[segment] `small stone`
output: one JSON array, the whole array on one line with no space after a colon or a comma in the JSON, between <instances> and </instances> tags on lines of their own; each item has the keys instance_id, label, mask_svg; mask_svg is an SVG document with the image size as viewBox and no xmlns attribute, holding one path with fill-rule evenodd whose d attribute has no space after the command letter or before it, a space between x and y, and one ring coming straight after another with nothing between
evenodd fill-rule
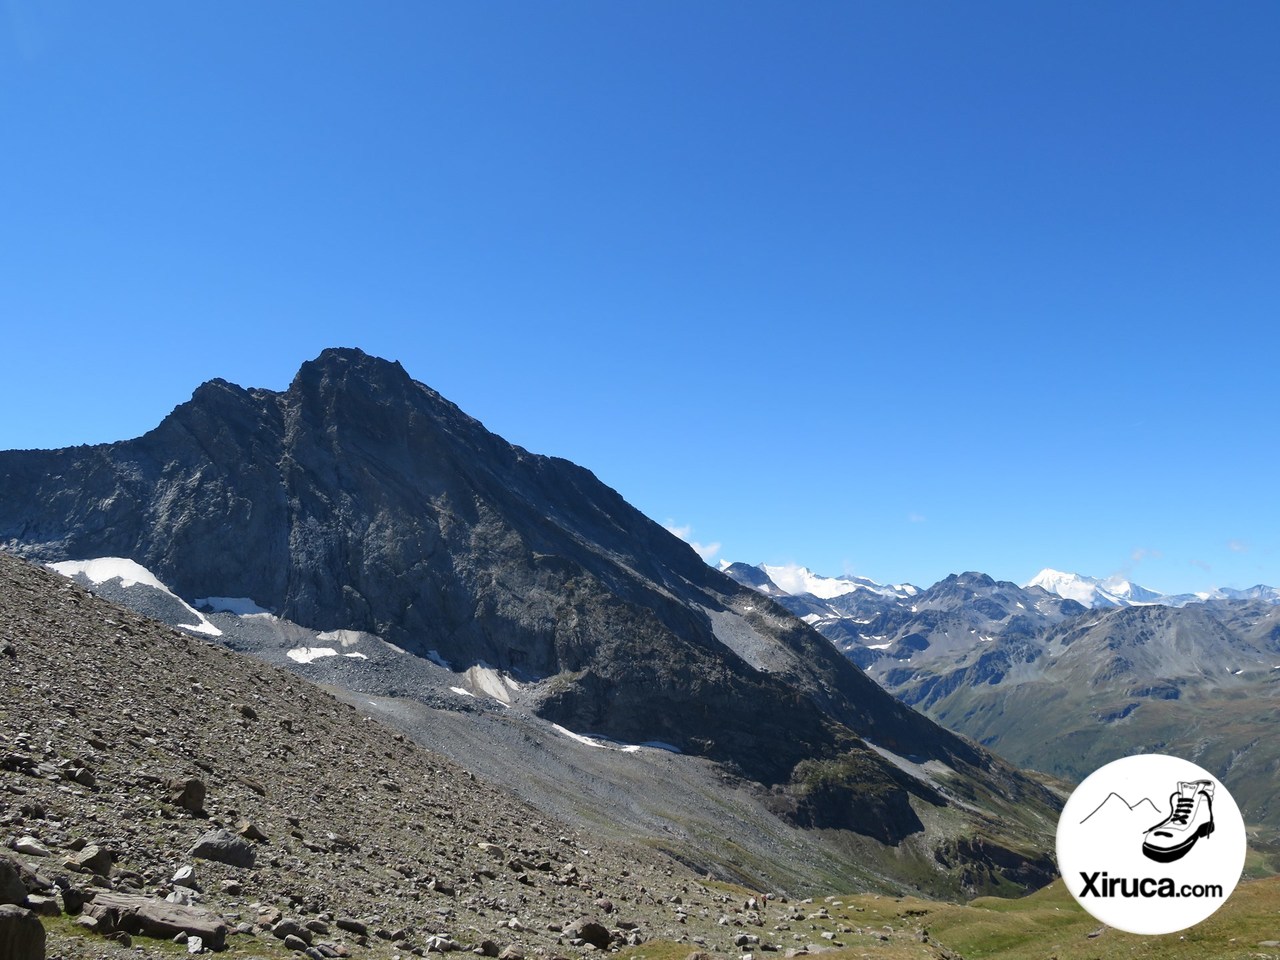
<instances>
[{"instance_id":1,"label":"small stone","mask_svg":"<svg viewBox=\"0 0 1280 960\"><path fill-rule=\"evenodd\" d=\"M206 795L206 786L202 780L193 777L176 779L169 783L169 799L171 803L196 814L202 813Z\"/></svg>"},{"instance_id":2,"label":"small stone","mask_svg":"<svg viewBox=\"0 0 1280 960\"><path fill-rule=\"evenodd\" d=\"M272 929L272 933L279 939L286 939L291 936L298 937L307 947L311 944L313 937L312 931L296 921L291 919L285 919L276 924Z\"/></svg>"},{"instance_id":3,"label":"small stone","mask_svg":"<svg viewBox=\"0 0 1280 960\"><path fill-rule=\"evenodd\" d=\"M497 958L500 954L500 949L494 941L487 939L481 942L474 950L473 952L478 955L491 958Z\"/></svg>"},{"instance_id":4,"label":"small stone","mask_svg":"<svg viewBox=\"0 0 1280 960\"><path fill-rule=\"evenodd\" d=\"M339 929L362 937L368 933L367 925L363 922L352 918L340 917L334 922Z\"/></svg>"},{"instance_id":5,"label":"small stone","mask_svg":"<svg viewBox=\"0 0 1280 960\"><path fill-rule=\"evenodd\" d=\"M289 949L298 952L305 952L308 946L306 942L296 935L291 934L283 938L284 946Z\"/></svg>"},{"instance_id":6,"label":"small stone","mask_svg":"<svg viewBox=\"0 0 1280 960\"><path fill-rule=\"evenodd\" d=\"M523 950L519 947L515 945L510 945L501 951L498 955L498 960L525 960L525 955Z\"/></svg>"},{"instance_id":7,"label":"small stone","mask_svg":"<svg viewBox=\"0 0 1280 960\"><path fill-rule=\"evenodd\" d=\"M239 824L238 833L244 839L256 842L264 843L268 842L268 837L257 825L249 821L243 821Z\"/></svg>"},{"instance_id":8,"label":"small stone","mask_svg":"<svg viewBox=\"0 0 1280 960\"><path fill-rule=\"evenodd\" d=\"M185 865L176 871L171 880L173 884L194 889L197 888L197 884L194 867L190 865Z\"/></svg>"},{"instance_id":9,"label":"small stone","mask_svg":"<svg viewBox=\"0 0 1280 960\"><path fill-rule=\"evenodd\" d=\"M457 951L461 949L461 945L455 941L447 937L439 936L432 936L427 939L426 944L426 952L431 953L444 953Z\"/></svg>"},{"instance_id":10,"label":"small stone","mask_svg":"<svg viewBox=\"0 0 1280 960\"><path fill-rule=\"evenodd\" d=\"M256 720L258 717L256 710L251 706L247 704L242 704L237 707L240 714L247 719Z\"/></svg>"},{"instance_id":11,"label":"small stone","mask_svg":"<svg viewBox=\"0 0 1280 960\"><path fill-rule=\"evenodd\" d=\"M28 835L19 838L14 844L14 850L19 853L29 856L38 857L47 857L51 856L51 851L34 837Z\"/></svg>"},{"instance_id":12,"label":"small stone","mask_svg":"<svg viewBox=\"0 0 1280 960\"><path fill-rule=\"evenodd\" d=\"M190 936L187 941L186 945L188 954L198 954L202 952L204 948L202 937L197 936Z\"/></svg>"}]
</instances>

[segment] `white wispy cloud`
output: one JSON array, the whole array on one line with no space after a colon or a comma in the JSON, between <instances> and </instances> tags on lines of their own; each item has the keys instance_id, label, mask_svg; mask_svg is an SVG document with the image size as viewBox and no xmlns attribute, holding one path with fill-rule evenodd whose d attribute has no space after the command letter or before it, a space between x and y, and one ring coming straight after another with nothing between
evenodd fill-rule
<instances>
[{"instance_id":1,"label":"white wispy cloud","mask_svg":"<svg viewBox=\"0 0 1280 960\"><path fill-rule=\"evenodd\" d=\"M712 559L721 549L721 542L715 542L708 544L703 544L693 539L693 526L688 524L679 525L674 521L669 519L664 525L666 530L687 543L695 550L704 561L710 563Z\"/></svg>"},{"instance_id":2,"label":"white wispy cloud","mask_svg":"<svg viewBox=\"0 0 1280 960\"><path fill-rule=\"evenodd\" d=\"M1244 553L1248 552L1250 548L1248 543L1238 539L1233 539L1227 542L1227 546L1230 551L1238 553Z\"/></svg>"},{"instance_id":3,"label":"white wispy cloud","mask_svg":"<svg viewBox=\"0 0 1280 960\"><path fill-rule=\"evenodd\" d=\"M915 523L922 523L926 521L926 517L922 514L916 512L912 512L907 515L908 522Z\"/></svg>"}]
</instances>

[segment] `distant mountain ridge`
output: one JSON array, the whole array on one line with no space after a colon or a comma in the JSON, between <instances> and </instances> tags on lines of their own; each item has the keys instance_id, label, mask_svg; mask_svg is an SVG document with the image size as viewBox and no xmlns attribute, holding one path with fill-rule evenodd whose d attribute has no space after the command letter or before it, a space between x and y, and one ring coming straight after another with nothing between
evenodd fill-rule
<instances>
[{"instance_id":1,"label":"distant mountain ridge","mask_svg":"<svg viewBox=\"0 0 1280 960\"><path fill-rule=\"evenodd\" d=\"M1208 591L1178 594L1163 594L1135 583L1120 575L1101 578L1044 568L1022 587L1038 587L1051 594L1074 601L1088 608L1118 607L1149 604L1179 607L1214 600L1260 600L1270 603L1280 603L1280 588L1260 584L1244 589L1216 587ZM740 562L721 560L719 568L738 581L773 596L810 597L821 600L834 599L862 589L881 596L905 600L918 594L922 589L912 584L884 585L868 578L851 575L826 577L799 565L771 565L763 563L753 566Z\"/></svg>"},{"instance_id":2,"label":"distant mountain ridge","mask_svg":"<svg viewBox=\"0 0 1280 960\"><path fill-rule=\"evenodd\" d=\"M1106 581L1046 570L1025 587L973 572L953 575L905 599L862 591L828 601L807 593L775 597L778 602L807 620L887 690L953 730L974 738L1019 764L1077 781L1104 763L1134 752L1166 752L1192 759L1226 782L1254 822L1266 825L1280 841L1280 803L1275 800L1274 772L1280 765L1280 742L1274 735L1275 704L1280 703L1280 608L1274 588L1260 587L1167 598L1119 578ZM730 563L725 572L743 582L765 576L760 569Z\"/></svg>"},{"instance_id":3,"label":"distant mountain ridge","mask_svg":"<svg viewBox=\"0 0 1280 960\"><path fill-rule=\"evenodd\" d=\"M1218 588L1197 593L1163 594L1135 584L1120 575L1102 579L1045 568L1025 586L1036 586L1065 598L1075 600L1090 608L1117 607L1148 604L1178 607L1215 600L1260 600L1270 603L1280 603L1280 588L1258 585L1246 589Z\"/></svg>"}]
</instances>

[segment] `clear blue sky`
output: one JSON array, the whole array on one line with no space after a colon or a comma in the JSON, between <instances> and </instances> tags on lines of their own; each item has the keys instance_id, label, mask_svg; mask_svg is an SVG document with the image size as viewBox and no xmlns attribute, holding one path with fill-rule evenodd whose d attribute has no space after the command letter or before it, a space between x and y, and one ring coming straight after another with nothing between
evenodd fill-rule
<instances>
[{"instance_id":1,"label":"clear blue sky","mask_svg":"<svg viewBox=\"0 0 1280 960\"><path fill-rule=\"evenodd\" d=\"M516 444L582 462L648 514L730 557L925 584L964 568L1024 582L1045 565L1103 576L1120 571L1164 592L1280 581L1278 361L1280 354L1280 5L1272 3L636 2L70 2L0 0L0 321L0 449L107 441L144 433L209 377L280 389L323 346L352 345L395 360Z\"/></svg>"}]
</instances>

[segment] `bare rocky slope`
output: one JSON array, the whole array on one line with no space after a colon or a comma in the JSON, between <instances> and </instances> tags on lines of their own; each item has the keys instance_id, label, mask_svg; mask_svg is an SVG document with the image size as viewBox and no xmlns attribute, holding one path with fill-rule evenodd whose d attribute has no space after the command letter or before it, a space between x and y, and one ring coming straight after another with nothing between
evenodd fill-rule
<instances>
[{"instance_id":1,"label":"bare rocky slope","mask_svg":"<svg viewBox=\"0 0 1280 960\"><path fill-rule=\"evenodd\" d=\"M353 350L330 350L303 366L288 390L275 393L212 380L141 439L93 447L0 453L0 545L44 562L121 556L142 563L183 598L246 597L285 621L318 631L346 630L378 637L424 663L439 659L461 675L473 668L496 670L524 686L517 709L576 730L634 743L663 741L770 791L773 814L800 829L865 837L891 849L909 842L933 865L918 878L918 860L897 880L948 884L975 892L1006 884L1035 885L1053 876L1047 855L1058 799L1038 782L889 697L815 631L769 600L711 569L690 549L581 467L511 446L394 364ZM361 673L361 664L331 678L349 690L413 698L403 677Z\"/></svg>"},{"instance_id":2,"label":"bare rocky slope","mask_svg":"<svg viewBox=\"0 0 1280 960\"><path fill-rule=\"evenodd\" d=\"M787 907L760 903L753 919L738 896L704 884L694 873L652 850L607 840L528 807L509 794L295 676L127 611L46 570L0 553L0 839L0 902L15 871L26 875L27 904L45 915L50 957L117 956L107 938L123 939L118 924L147 956L171 956L137 933L165 896L170 913L189 900L191 914L173 927L204 932L205 945L266 957L310 950L313 956L385 956L456 947L572 956L591 949L582 944L600 935L604 946L664 937L724 951L760 917L782 917ZM191 854L197 840L220 829L236 837L224 853ZM131 897L153 903L141 920L119 907ZM244 856L238 866L210 858ZM598 927L569 929L585 917Z\"/></svg>"}]
</instances>

